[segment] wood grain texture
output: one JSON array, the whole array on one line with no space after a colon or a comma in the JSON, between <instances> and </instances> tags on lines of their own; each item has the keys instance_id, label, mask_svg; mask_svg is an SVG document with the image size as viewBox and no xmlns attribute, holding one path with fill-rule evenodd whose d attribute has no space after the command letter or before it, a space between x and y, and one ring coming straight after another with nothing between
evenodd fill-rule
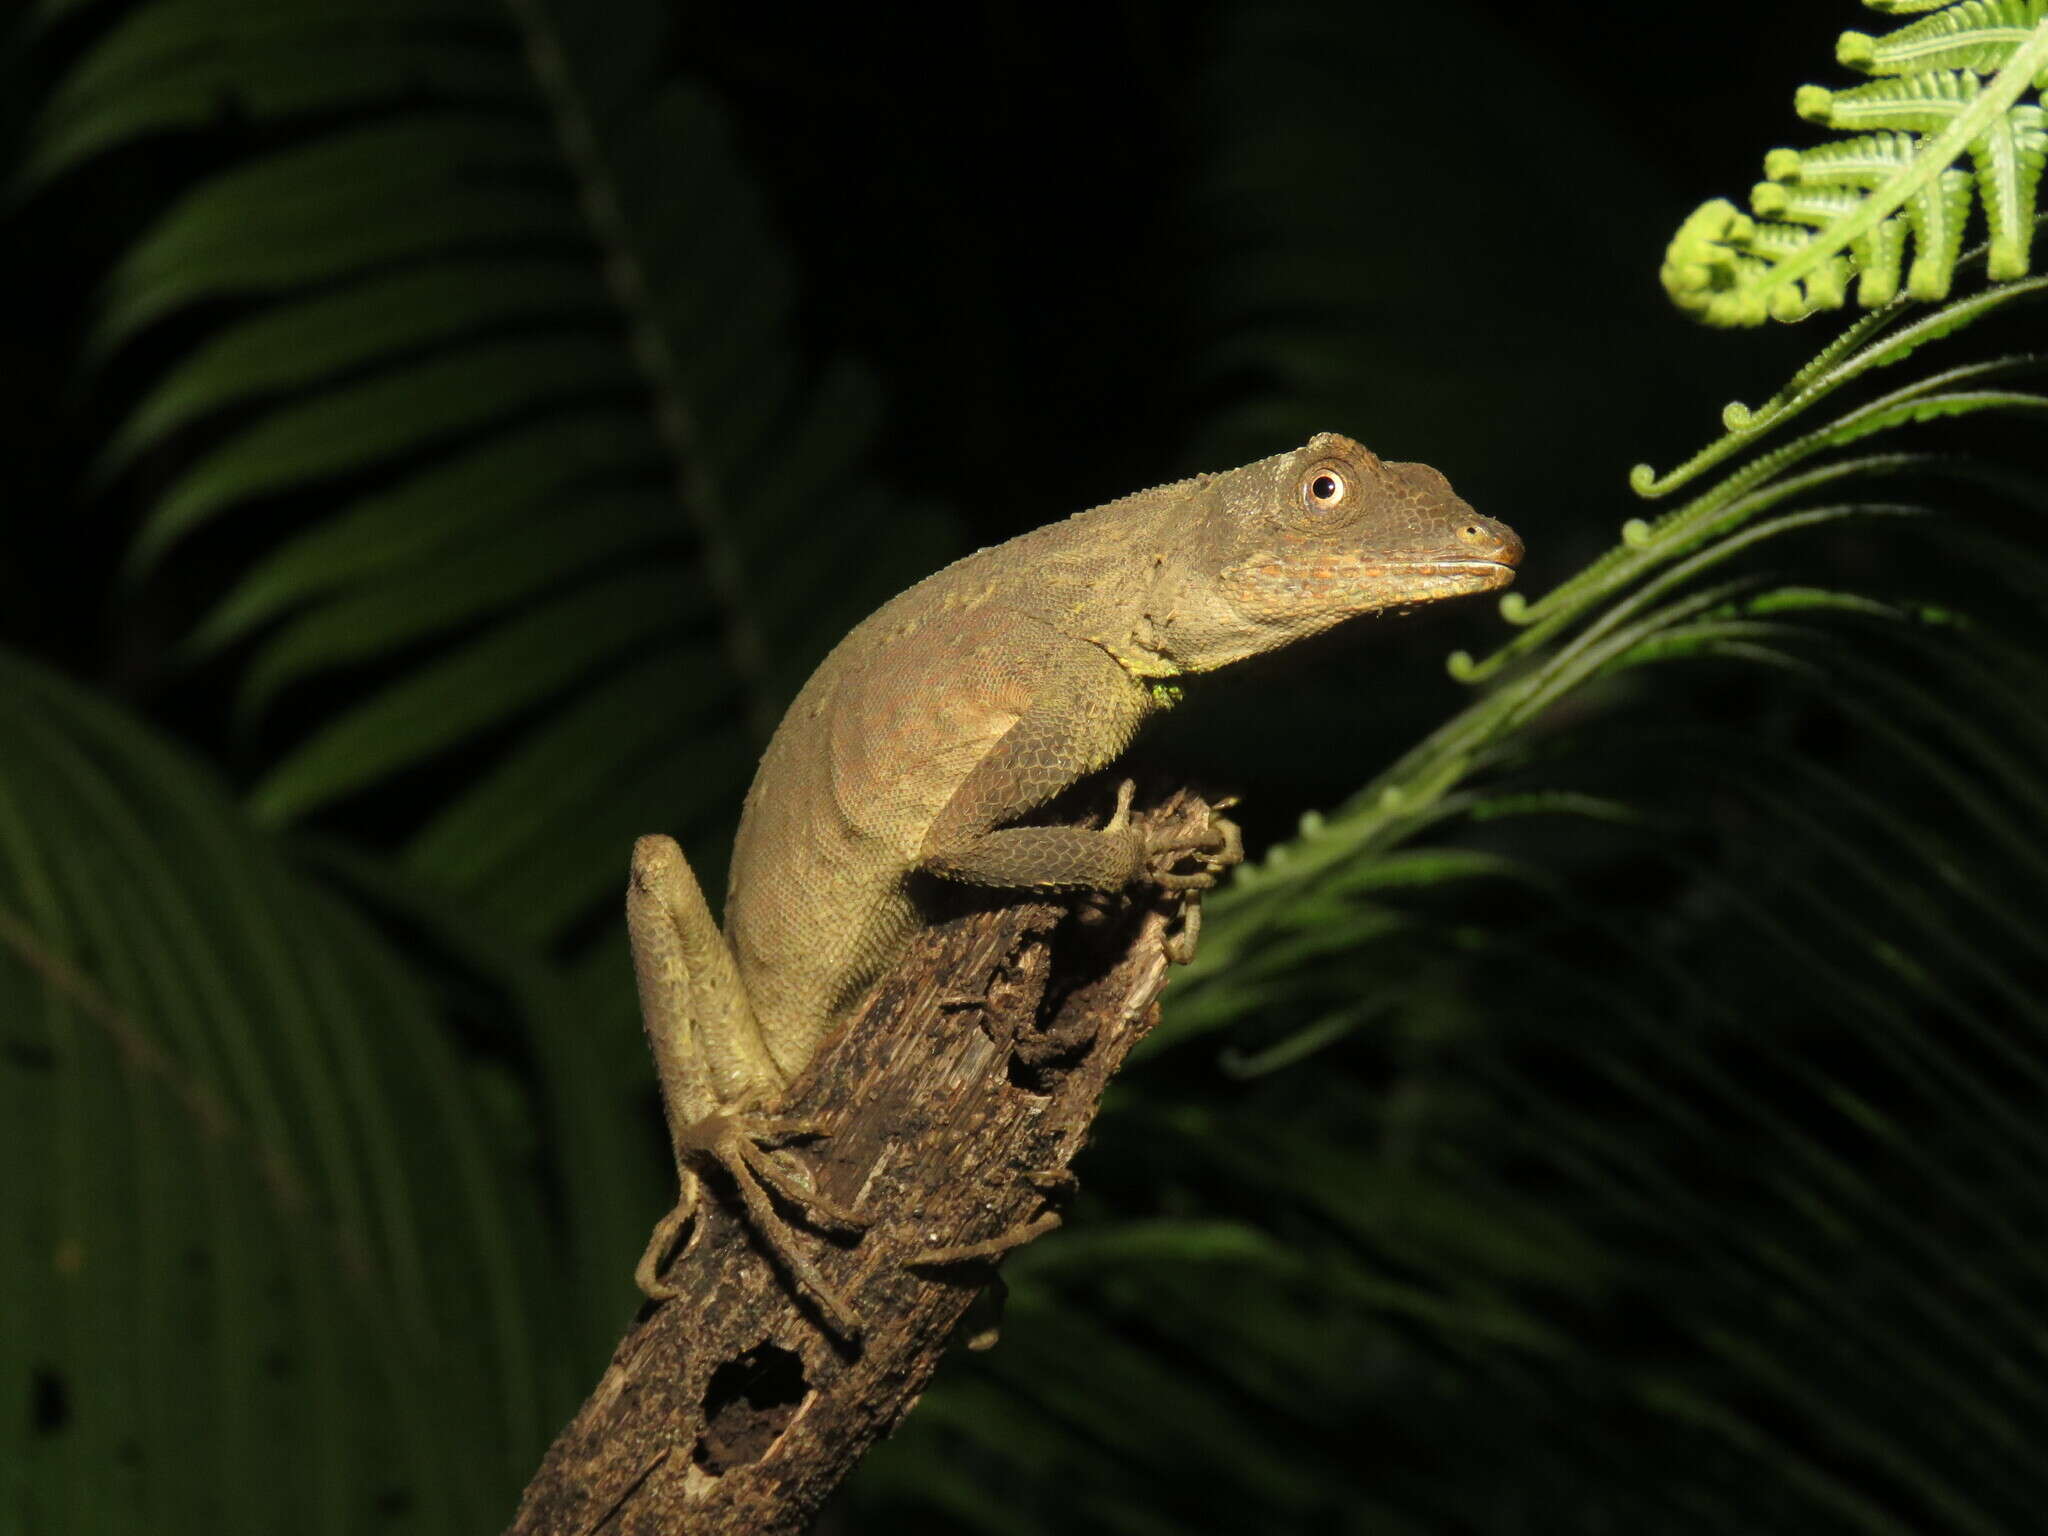
<instances>
[{"instance_id":1,"label":"wood grain texture","mask_svg":"<svg viewBox=\"0 0 2048 1536\"><path fill-rule=\"evenodd\" d=\"M920 1255L1048 1226L1065 1168L1083 1144L1109 1078L1156 1019L1174 903L1124 904L1091 922L1056 903L962 906L960 893L937 893L953 903L830 1038L790 1094L785 1112L834 1127L833 1136L802 1151L824 1194L873 1222L858 1238L814 1237L818 1267L864 1321L857 1343L835 1339L754 1242L722 1188L666 1275L681 1295L642 1310L589 1399L548 1452L509 1529L513 1536L775 1536L800 1532L863 1453L912 1409L992 1270L986 1262L919 1263ZM1179 795L1146 819L1207 818L1202 802Z\"/></svg>"}]
</instances>

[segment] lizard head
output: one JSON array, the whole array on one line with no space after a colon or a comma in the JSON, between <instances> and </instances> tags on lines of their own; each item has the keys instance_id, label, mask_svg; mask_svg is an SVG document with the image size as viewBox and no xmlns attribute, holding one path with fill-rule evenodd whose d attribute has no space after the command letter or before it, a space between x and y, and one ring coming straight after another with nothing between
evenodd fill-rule
<instances>
[{"instance_id":1,"label":"lizard head","mask_svg":"<svg viewBox=\"0 0 2048 1536\"><path fill-rule=\"evenodd\" d=\"M1321 433L1302 448L1203 480L1199 517L1181 520L1187 547L1160 572L1167 578L1150 596L1140 644L1176 671L1203 671L1280 647L1361 615L1403 610L1443 599L1498 590L1512 581L1524 547L1512 529L1472 511L1437 470L1418 463L1388 463L1345 436Z\"/></svg>"}]
</instances>

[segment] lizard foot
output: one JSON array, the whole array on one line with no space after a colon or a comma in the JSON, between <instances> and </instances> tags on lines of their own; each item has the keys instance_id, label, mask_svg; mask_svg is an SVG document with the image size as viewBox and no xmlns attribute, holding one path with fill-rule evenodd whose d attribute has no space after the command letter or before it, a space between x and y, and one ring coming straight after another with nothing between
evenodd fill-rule
<instances>
[{"instance_id":1,"label":"lizard foot","mask_svg":"<svg viewBox=\"0 0 2048 1536\"><path fill-rule=\"evenodd\" d=\"M1157 830L1147 841L1148 868L1146 878L1166 891L1200 891L1213 888L1227 871L1244 860L1242 829L1220 811L1236 803L1234 796L1204 808L1201 821ZM1192 858L1197 868L1183 872L1175 867Z\"/></svg>"},{"instance_id":2,"label":"lizard foot","mask_svg":"<svg viewBox=\"0 0 2048 1536\"><path fill-rule=\"evenodd\" d=\"M801 1169L779 1152L788 1142L815 1138L826 1134L816 1123L743 1113L719 1113L700 1119L677 1136L682 1193L675 1207L657 1223L634 1274L642 1291L654 1300L670 1299L679 1293L660 1278L661 1265L669 1258L683 1229L695 1214L701 1197L701 1179L694 1165L715 1164L733 1182L755 1232L785 1271L818 1306L838 1334L851 1341L861 1334L859 1319L805 1255L799 1235L777 1211L771 1194L796 1210L807 1224L836 1232L864 1231L868 1221L819 1195Z\"/></svg>"},{"instance_id":3,"label":"lizard foot","mask_svg":"<svg viewBox=\"0 0 2048 1536\"><path fill-rule=\"evenodd\" d=\"M1238 803L1233 795L1202 806L1200 818L1153 829L1147 839L1145 879L1162 891L1180 896L1178 920L1164 939L1165 956L1171 963L1185 965L1193 959L1201 926L1203 892L1213 889L1227 871L1244 860L1242 832L1236 822L1219 813ZM1177 867L1190 860L1196 866L1190 871ZM1124 810L1120 797L1119 814Z\"/></svg>"},{"instance_id":4,"label":"lizard foot","mask_svg":"<svg viewBox=\"0 0 2048 1536\"><path fill-rule=\"evenodd\" d=\"M1184 817L1144 827L1139 879L1168 891L1202 890L1212 888L1226 871L1244 860L1242 833L1237 823L1219 813L1238 802L1232 795L1208 804L1196 801L1200 818ZM1127 778L1119 783L1115 808L1103 830L1124 833L1131 825L1135 783ZM1192 858L1198 867L1184 872L1176 867Z\"/></svg>"}]
</instances>

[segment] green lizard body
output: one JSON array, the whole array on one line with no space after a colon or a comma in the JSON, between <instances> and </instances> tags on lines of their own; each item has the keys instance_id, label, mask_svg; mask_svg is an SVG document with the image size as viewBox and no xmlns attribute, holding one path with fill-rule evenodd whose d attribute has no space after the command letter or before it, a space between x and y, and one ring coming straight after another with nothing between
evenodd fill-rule
<instances>
[{"instance_id":1,"label":"green lizard body","mask_svg":"<svg viewBox=\"0 0 2048 1536\"><path fill-rule=\"evenodd\" d=\"M1223 825L1161 844L1117 816L1104 828L1013 824L1121 755L1144 720L1178 698L1177 679L1280 648L1350 618L1498 588L1510 581L1522 547L1513 532L1474 513L1432 468L1383 462L1351 440L1327 433L1289 454L1135 494L968 556L901 593L849 633L813 674L776 730L748 795L736 844L723 934L673 841L649 836L636 845L628 905L643 1010L677 1150L683 1197L656 1231L636 1274L649 1295L664 1295L657 1268L698 1200L698 1171L713 1161L729 1171L758 1230L844 1332L853 1321L798 1250L762 1185L830 1225L858 1223L816 1198L780 1145L816 1130L772 1117L772 1106L867 987L901 952L920 921L910 884L914 874L1019 891L1119 890L1138 882L1197 889L1215 874L1171 874L1174 862L1220 851L1234 834Z\"/></svg>"}]
</instances>

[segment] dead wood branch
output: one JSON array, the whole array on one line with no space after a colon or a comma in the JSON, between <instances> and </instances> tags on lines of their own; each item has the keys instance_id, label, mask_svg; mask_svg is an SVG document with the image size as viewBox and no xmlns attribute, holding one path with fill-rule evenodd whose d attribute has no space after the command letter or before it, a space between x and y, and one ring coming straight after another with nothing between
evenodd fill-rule
<instances>
[{"instance_id":1,"label":"dead wood branch","mask_svg":"<svg viewBox=\"0 0 2048 1536\"><path fill-rule=\"evenodd\" d=\"M837 1341L752 1239L722 1190L666 1275L682 1294L641 1313L590 1398L548 1452L509 1530L516 1536L795 1536L870 1445L911 1410L991 1270L985 1256L1054 1225L1066 1167L1084 1142L1107 1081L1156 1018L1169 916L1164 906L1130 906L1092 924L1057 904L1019 904L958 911L922 935L849 1026L835 1033L794 1089L785 1112L835 1128L831 1138L803 1152L825 1196L873 1221L858 1238L815 1238L820 1272L863 1319L858 1342ZM1208 818L1201 801L1179 796L1152 818ZM941 1263L921 1262L946 1249L971 1251Z\"/></svg>"}]
</instances>

